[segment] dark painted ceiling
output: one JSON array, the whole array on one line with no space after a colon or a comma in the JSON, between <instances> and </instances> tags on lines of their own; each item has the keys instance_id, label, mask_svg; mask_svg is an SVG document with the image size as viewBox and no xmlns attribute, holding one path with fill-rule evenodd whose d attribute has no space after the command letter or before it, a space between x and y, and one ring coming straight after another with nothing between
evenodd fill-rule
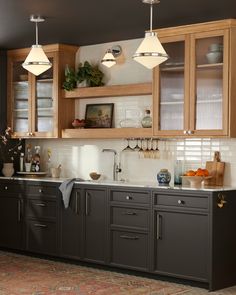
<instances>
[{"instance_id":1,"label":"dark painted ceiling","mask_svg":"<svg viewBox=\"0 0 236 295\"><path fill-rule=\"evenodd\" d=\"M46 18L45 22L39 25L39 44L62 43L80 45L86 45L138 38L143 38L145 30L149 28L149 6L145 4L140 0L0 0L0 48L14 48L29 47L35 43L35 29L34 24L29 21L30 15L41 15ZM153 28L159 28L227 18L236 18L236 0L161 0L161 4L154 6Z\"/></svg>"}]
</instances>

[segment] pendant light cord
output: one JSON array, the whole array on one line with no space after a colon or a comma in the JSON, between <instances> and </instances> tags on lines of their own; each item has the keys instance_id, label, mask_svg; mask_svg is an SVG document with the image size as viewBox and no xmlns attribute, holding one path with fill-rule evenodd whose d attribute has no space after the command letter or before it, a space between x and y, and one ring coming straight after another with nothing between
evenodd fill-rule
<instances>
[{"instance_id":1,"label":"pendant light cord","mask_svg":"<svg viewBox=\"0 0 236 295\"><path fill-rule=\"evenodd\" d=\"M153 5L151 2L150 7L150 32L152 32L152 28L153 16Z\"/></svg>"},{"instance_id":2,"label":"pendant light cord","mask_svg":"<svg viewBox=\"0 0 236 295\"><path fill-rule=\"evenodd\" d=\"M36 28L35 26L36 32L36 45L38 45L38 22L35 22Z\"/></svg>"}]
</instances>

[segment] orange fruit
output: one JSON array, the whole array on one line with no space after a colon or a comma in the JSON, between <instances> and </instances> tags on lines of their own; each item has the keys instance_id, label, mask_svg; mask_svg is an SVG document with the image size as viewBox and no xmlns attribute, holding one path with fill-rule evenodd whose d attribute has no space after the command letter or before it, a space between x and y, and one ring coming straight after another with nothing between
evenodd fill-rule
<instances>
[{"instance_id":1,"label":"orange fruit","mask_svg":"<svg viewBox=\"0 0 236 295\"><path fill-rule=\"evenodd\" d=\"M188 170L185 174L187 176L195 176L196 172L195 174L195 171L191 170Z\"/></svg>"}]
</instances>

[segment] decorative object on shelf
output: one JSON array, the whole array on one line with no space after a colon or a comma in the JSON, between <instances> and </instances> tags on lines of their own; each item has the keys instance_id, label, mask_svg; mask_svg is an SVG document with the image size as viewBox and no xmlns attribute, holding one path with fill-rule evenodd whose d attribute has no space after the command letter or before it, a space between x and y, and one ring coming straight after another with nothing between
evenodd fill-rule
<instances>
[{"instance_id":1,"label":"decorative object on shelf","mask_svg":"<svg viewBox=\"0 0 236 295\"><path fill-rule=\"evenodd\" d=\"M1 136L0 134L0 156L3 163L3 169L2 174L3 172L4 176L9 176L10 172L8 173L9 169L10 170L12 171L11 166L13 169L14 170L13 165L13 162L16 156L17 156L21 153L22 149L22 143L21 139L15 140L16 139L12 140L11 137L11 129L12 128L8 127L7 128ZM6 173L7 175L4 174L6 172L4 171L8 171ZM4 164L5 166L5 170L4 168ZM11 176L14 174L14 171L13 172L13 174ZM7 165L10 164L12 165Z\"/></svg>"},{"instance_id":2,"label":"decorative object on shelf","mask_svg":"<svg viewBox=\"0 0 236 295\"><path fill-rule=\"evenodd\" d=\"M54 178L59 178L61 173L61 165L57 166L59 167L53 167L50 169L51 173L51 177Z\"/></svg>"},{"instance_id":3,"label":"decorative object on shelf","mask_svg":"<svg viewBox=\"0 0 236 295\"><path fill-rule=\"evenodd\" d=\"M206 56L208 63L212 64L217 63L221 63L223 60L223 45L221 44L212 44L209 46L209 50Z\"/></svg>"},{"instance_id":4,"label":"decorative object on shelf","mask_svg":"<svg viewBox=\"0 0 236 295\"><path fill-rule=\"evenodd\" d=\"M181 185L182 183L182 178L181 176L183 175L184 169L183 171L184 167L183 162L182 160L177 160L175 161L174 170L174 184L177 185Z\"/></svg>"},{"instance_id":5,"label":"decorative object on shelf","mask_svg":"<svg viewBox=\"0 0 236 295\"><path fill-rule=\"evenodd\" d=\"M157 178L159 185L163 186L165 185L169 185L171 179L171 175L169 171L167 170L169 169L161 169L157 175Z\"/></svg>"},{"instance_id":6,"label":"decorative object on shelf","mask_svg":"<svg viewBox=\"0 0 236 295\"><path fill-rule=\"evenodd\" d=\"M203 181L209 179L213 177L211 176L205 176L207 177L201 176L182 176L182 179L186 179L190 184L190 187L193 188L197 188L201 187Z\"/></svg>"},{"instance_id":7,"label":"decorative object on shelf","mask_svg":"<svg viewBox=\"0 0 236 295\"><path fill-rule=\"evenodd\" d=\"M133 59L149 69L151 69L160 64L168 59L168 56L161 44L157 36L157 33L153 32L152 27L153 8L153 4L157 4L161 2L158 0L142 0L142 2L150 5L150 31L146 32L144 40L142 42L133 56Z\"/></svg>"},{"instance_id":8,"label":"decorative object on shelf","mask_svg":"<svg viewBox=\"0 0 236 295\"><path fill-rule=\"evenodd\" d=\"M107 104L87 104L86 107L86 112L85 116L86 128L111 128L112 126L114 103L109 103Z\"/></svg>"},{"instance_id":9,"label":"decorative object on shelf","mask_svg":"<svg viewBox=\"0 0 236 295\"><path fill-rule=\"evenodd\" d=\"M116 58L121 55L122 51L122 50L121 46L117 45L115 45L111 47L113 48L109 48L101 61L101 63L105 66L109 68L116 64Z\"/></svg>"},{"instance_id":10,"label":"decorative object on shelf","mask_svg":"<svg viewBox=\"0 0 236 295\"><path fill-rule=\"evenodd\" d=\"M77 77L75 71L72 69L67 65L65 69L65 81L64 81L62 86L64 90L70 91L74 89L75 87L76 89L77 83Z\"/></svg>"},{"instance_id":11,"label":"decorative object on shelf","mask_svg":"<svg viewBox=\"0 0 236 295\"><path fill-rule=\"evenodd\" d=\"M96 172L92 172L88 175L90 176L92 180L98 180L100 177L102 175Z\"/></svg>"},{"instance_id":12,"label":"decorative object on shelf","mask_svg":"<svg viewBox=\"0 0 236 295\"><path fill-rule=\"evenodd\" d=\"M13 163L3 163L3 165L2 174L6 177L10 177L14 174L14 170Z\"/></svg>"},{"instance_id":13,"label":"decorative object on shelf","mask_svg":"<svg viewBox=\"0 0 236 295\"><path fill-rule=\"evenodd\" d=\"M105 84L102 82L104 75L104 74L98 67L98 65L92 65L87 61L85 61L84 64L80 63L76 74L76 78L79 84L80 83L86 80L86 85L89 87L93 87L102 86Z\"/></svg>"},{"instance_id":14,"label":"decorative object on shelf","mask_svg":"<svg viewBox=\"0 0 236 295\"><path fill-rule=\"evenodd\" d=\"M28 75L26 74L20 74L19 77L20 81L27 81L28 79Z\"/></svg>"},{"instance_id":15,"label":"decorative object on shelf","mask_svg":"<svg viewBox=\"0 0 236 295\"><path fill-rule=\"evenodd\" d=\"M44 52L41 45L38 44L38 24L39 22L43 22L46 20L41 17L32 15L30 19L30 21L35 23L36 33L36 44L32 46L31 50L27 57L22 65L26 70L32 73L37 76L41 74L50 68L51 68L52 64L51 63Z\"/></svg>"},{"instance_id":16,"label":"decorative object on shelf","mask_svg":"<svg viewBox=\"0 0 236 295\"><path fill-rule=\"evenodd\" d=\"M73 120L72 125L74 128L84 128L86 124L85 119L81 119L81 120L76 118L76 119Z\"/></svg>"},{"instance_id":17,"label":"decorative object on shelf","mask_svg":"<svg viewBox=\"0 0 236 295\"><path fill-rule=\"evenodd\" d=\"M152 126L152 119L150 115L150 110L148 109L146 110L145 111L145 115L141 121L142 127L145 128L151 128Z\"/></svg>"}]
</instances>

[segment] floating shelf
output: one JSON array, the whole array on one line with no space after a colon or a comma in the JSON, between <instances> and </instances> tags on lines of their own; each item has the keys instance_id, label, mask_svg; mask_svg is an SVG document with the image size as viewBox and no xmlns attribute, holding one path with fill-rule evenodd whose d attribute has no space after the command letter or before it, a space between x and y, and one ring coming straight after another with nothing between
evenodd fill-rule
<instances>
[{"instance_id":1,"label":"floating shelf","mask_svg":"<svg viewBox=\"0 0 236 295\"><path fill-rule=\"evenodd\" d=\"M108 139L115 138L113 139L124 138L143 138L147 137L148 138L153 136L152 129L153 128L95 128L97 129L87 128L89 129L83 128L85 129L66 129L62 130L62 138L71 138L92 139Z\"/></svg>"},{"instance_id":2,"label":"floating shelf","mask_svg":"<svg viewBox=\"0 0 236 295\"><path fill-rule=\"evenodd\" d=\"M71 91L67 91L63 90L64 96L64 98L92 98L118 96L130 96L147 95L151 95L152 93L152 83L139 83L137 84L113 85L109 86L93 87L86 87L76 88L75 90Z\"/></svg>"}]
</instances>

